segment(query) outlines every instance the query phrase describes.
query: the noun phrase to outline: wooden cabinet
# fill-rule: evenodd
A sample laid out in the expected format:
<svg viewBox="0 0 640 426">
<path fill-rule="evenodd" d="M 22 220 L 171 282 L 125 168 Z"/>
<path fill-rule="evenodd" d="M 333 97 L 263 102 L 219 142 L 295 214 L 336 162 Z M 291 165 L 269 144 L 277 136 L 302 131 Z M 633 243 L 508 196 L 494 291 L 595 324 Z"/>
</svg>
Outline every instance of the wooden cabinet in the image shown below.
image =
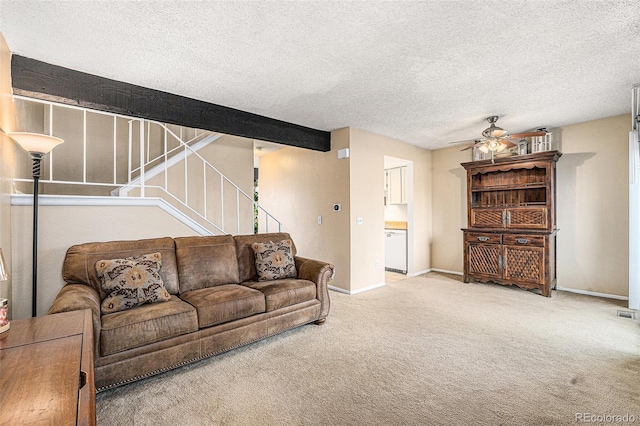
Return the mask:
<svg viewBox="0 0 640 426">
<path fill-rule="evenodd" d="M 555 250 L 557 229 L 555 222 L 555 165 L 561 154 L 557 150 L 486 161 L 469 162 L 461 164 L 467 171 L 468 228 L 464 228 L 464 281 L 468 283 L 472 279 L 482 282 L 492 282 L 532 289 L 539 289 L 544 296 L 550 296 L 556 282 Z"/>
<path fill-rule="evenodd" d="M 398 167 L 396 168 L 385 169 L 385 185 L 387 201 L 387 204 L 406 204 L 406 167 Z"/>
<path fill-rule="evenodd" d="M 21 424 L 82 425 L 96 425 L 93 353 L 93 333 L 91 310 L 75 311 L 11 321 L 11 328 L 0 336 L 0 399 L 2 406 L 0 417 L 0 424 L 14 425 Z"/>
</svg>

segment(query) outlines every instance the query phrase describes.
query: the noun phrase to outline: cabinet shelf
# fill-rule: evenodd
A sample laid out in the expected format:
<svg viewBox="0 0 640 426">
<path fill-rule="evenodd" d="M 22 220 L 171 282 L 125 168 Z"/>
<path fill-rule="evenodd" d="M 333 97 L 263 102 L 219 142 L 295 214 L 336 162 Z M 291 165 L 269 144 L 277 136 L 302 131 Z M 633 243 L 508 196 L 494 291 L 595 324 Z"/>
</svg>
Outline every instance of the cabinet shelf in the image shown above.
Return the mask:
<svg viewBox="0 0 640 426">
<path fill-rule="evenodd" d="M 546 183 L 542 182 L 538 182 L 534 183 L 514 185 L 508 185 L 488 186 L 472 187 L 471 191 L 474 192 L 500 191 L 517 190 L 538 189 L 547 187 Z"/>
<path fill-rule="evenodd" d="M 527 189 L 497 190 L 475 191 L 470 191 L 470 207 L 487 206 L 497 207 L 514 206 L 541 205 L 547 205 L 547 194 L 546 187 L 532 187 Z"/>
<path fill-rule="evenodd" d="M 498 208 L 525 207 L 542 206 L 546 206 L 546 202 L 526 202 L 524 203 L 508 203 L 486 204 L 475 204 L 471 206 L 474 208 Z"/>
</svg>

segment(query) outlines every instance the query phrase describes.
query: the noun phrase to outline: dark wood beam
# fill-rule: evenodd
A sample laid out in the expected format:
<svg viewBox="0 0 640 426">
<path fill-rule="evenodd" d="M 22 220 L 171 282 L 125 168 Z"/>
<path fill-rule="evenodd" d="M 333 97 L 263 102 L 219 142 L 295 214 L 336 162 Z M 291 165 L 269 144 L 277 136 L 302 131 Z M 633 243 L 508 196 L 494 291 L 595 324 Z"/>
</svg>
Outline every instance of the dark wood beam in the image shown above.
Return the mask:
<svg viewBox="0 0 640 426">
<path fill-rule="evenodd" d="M 13 54 L 11 67 L 12 83 L 14 94 L 130 116 L 244 137 L 326 152 L 331 149 L 330 132 L 310 128 L 210 103 L 77 71 Z"/>
</svg>

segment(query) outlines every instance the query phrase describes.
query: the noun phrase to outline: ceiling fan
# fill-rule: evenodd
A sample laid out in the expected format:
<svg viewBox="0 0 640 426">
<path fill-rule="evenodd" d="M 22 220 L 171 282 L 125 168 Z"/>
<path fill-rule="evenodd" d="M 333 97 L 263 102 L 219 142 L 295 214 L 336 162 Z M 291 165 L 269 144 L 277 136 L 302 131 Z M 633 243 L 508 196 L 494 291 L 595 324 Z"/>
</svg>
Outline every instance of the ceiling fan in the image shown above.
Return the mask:
<svg viewBox="0 0 640 426">
<path fill-rule="evenodd" d="M 492 152 L 492 158 L 494 152 L 500 152 L 517 145 L 509 139 L 521 140 L 527 137 L 543 136 L 547 133 L 541 130 L 514 134 L 509 134 L 503 129 L 495 124 L 499 117 L 497 116 L 492 116 L 485 118 L 491 125 L 482 132 L 482 138 L 476 139 L 474 140 L 474 144 L 461 150 L 462 151 L 474 148 L 477 148 L 484 153 Z"/>
</svg>

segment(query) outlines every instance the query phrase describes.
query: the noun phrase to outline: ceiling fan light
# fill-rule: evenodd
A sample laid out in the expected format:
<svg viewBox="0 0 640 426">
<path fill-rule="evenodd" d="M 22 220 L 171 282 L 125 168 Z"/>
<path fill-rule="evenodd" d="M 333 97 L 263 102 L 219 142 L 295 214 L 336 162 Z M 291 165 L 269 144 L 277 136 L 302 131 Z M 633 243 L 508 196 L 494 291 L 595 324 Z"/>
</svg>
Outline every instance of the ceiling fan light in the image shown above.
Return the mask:
<svg viewBox="0 0 640 426">
<path fill-rule="evenodd" d="M 497 149 L 497 152 L 501 152 L 505 150 L 507 147 L 507 145 L 502 143 L 500 143 Z"/>
<path fill-rule="evenodd" d="M 491 151 L 497 151 L 499 148 L 501 144 L 496 140 L 490 140 L 487 145 L 488 149 Z"/>
<path fill-rule="evenodd" d="M 484 145 L 480 145 L 478 148 L 481 152 L 485 153 L 485 154 L 489 152 L 489 148 L 488 148 L 487 144 L 482 144 Z"/>
</svg>

